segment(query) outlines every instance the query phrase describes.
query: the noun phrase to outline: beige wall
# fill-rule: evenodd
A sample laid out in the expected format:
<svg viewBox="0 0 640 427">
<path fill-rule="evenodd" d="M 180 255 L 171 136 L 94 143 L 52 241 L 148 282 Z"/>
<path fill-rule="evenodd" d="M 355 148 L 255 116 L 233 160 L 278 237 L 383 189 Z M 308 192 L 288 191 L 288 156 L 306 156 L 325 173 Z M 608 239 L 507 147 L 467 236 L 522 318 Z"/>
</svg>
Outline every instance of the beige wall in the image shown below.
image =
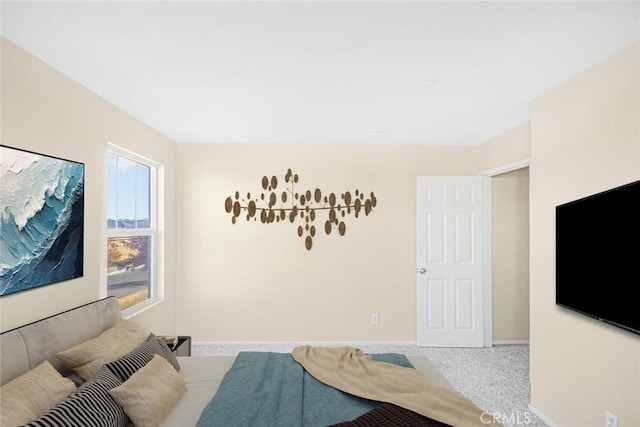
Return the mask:
<svg viewBox="0 0 640 427">
<path fill-rule="evenodd" d="M 481 173 L 503 167 L 512 163 L 528 159 L 530 157 L 531 143 L 531 127 L 530 122 L 526 122 L 495 137 L 479 145 L 478 156 L 479 172 Z"/>
<path fill-rule="evenodd" d="M 523 168 L 492 177 L 492 295 L 493 341 L 529 341 L 529 168 Z"/>
<path fill-rule="evenodd" d="M 164 165 L 164 225 L 160 232 L 165 248 L 165 261 L 160 278 L 165 284 L 166 301 L 150 309 L 135 319 L 158 333 L 172 333 L 175 329 L 175 278 L 176 274 L 175 251 L 175 144 L 161 135 L 43 63 L 6 40 L 2 39 L 1 90 L 1 144 L 85 163 L 85 200 L 84 277 L 1 297 L 0 302 L 0 328 L 6 330 L 78 305 L 106 296 L 106 226 L 106 159 L 107 141 L 136 152 Z"/>
<path fill-rule="evenodd" d="M 455 148 L 406 146 L 402 147 L 317 145 L 313 146 L 178 144 L 178 200 L 179 240 L 178 254 L 180 290 L 178 308 L 179 332 L 188 332 L 198 341 L 416 341 L 415 261 L 416 257 L 416 177 L 422 175 L 473 175 L 479 173 L 478 147 Z M 375 192 L 379 203 L 369 217 L 348 218 L 346 236 L 325 236 L 322 219 L 315 219 L 319 230 L 311 251 L 307 251 L 290 222 L 266 225 L 241 219 L 235 226 L 224 209 L 224 200 L 235 192 L 259 194 L 262 175 L 276 175 L 281 183 L 288 167 L 300 175 L 299 189 L 321 189 L 324 193 L 360 190 L 366 193 Z M 380 322 L 376 327 L 370 323 L 373 312 L 380 314 Z"/>
<path fill-rule="evenodd" d="M 179 144 L 178 149 L 178 195 L 180 288 L 179 301 L 179 331 L 189 331 L 198 341 L 415 341 L 416 332 L 415 265 L 416 260 L 415 223 L 415 182 L 418 175 L 462 175 L 475 173 L 475 163 L 467 148 L 399 147 L 365 146 L 219 145 Z M 264 224 L 242 220 L 234 226 L 224 208 L 224 200 L 238 189 L 241 194 L 260 192 L 262 175 L 276 175 L 281 183 L 288 167 L 301 177 L 297 190 L 321 188 L 324 193 L 360 190 L 366 194 L 373 191 L 379 204 L 368 217 L 348 218 L 345 237 L 324 234 L 323 227 L 326 212 L 320 213 L 315 222 L 319 229 L 311 251 L 306 250 L 291 223 Z M 373 311 L 380 315 L 380 323 L 375 327 L 370 321 Z"/>
<path fill-rule="evenodd" d="M 529 183 L 527 162 L 530 157 L 531 141 L 531 122 L 526 122 L 485 142 L 478 147 L 478 159 L 479 173 L 491 175 L 492 225 L 492 322 L 493 342 L 529 341 L 529 335 Z M 521 169 L 504 172 L 505 168 L 513 167 L 516 162 Z"/>
<path fill-rule="evenodd" d="M 531 203 L 531 381 L 532 405 L 559 426 L 604 426 L 606 410 L 616 415 L 620 426 L 640 426 L 640 340 L 638 336 L 555 306 L 554 215 L 556 205 L 640 179 L 640 43 L 636 43 L 535 100 L 532 106 L 532 138 L 530 179 Z"/>
</svg>

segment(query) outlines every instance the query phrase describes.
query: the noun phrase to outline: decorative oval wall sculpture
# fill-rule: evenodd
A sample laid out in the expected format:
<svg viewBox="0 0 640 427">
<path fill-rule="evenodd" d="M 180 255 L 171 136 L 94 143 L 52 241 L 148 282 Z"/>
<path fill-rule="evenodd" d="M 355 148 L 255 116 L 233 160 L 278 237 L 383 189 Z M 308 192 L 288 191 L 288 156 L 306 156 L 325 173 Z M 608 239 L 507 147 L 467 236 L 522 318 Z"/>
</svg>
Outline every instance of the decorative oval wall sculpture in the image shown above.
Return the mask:
<svg viewBox="0 0 640 427">
<path fill-rule="evenodd" d="M 296 191 L 295 187 L 299 180 L 298 176 L 289 169 L 284 177 L 285 187 L 282 191 L 278 190 L 278 180 L 275 175 L 270 178 L 266 176 L 261 177 L 262 190 L 258 197 L 252 197 L 251 193 L 247 193 L 245 198 L 241 198 L 239 190 L 225 200 L 225 212 L 232 214 L 232 224 L 236 224 L 241 215 L 248 221 L 257 221 L 258 217 L 263 224 L 288 221 L 293 224 L 299 222 L 297 229 L 298 236 L 304 238 L 306 250 L 311 250 L 314 238 L 318 232 L 314 224 L 319 215 L 326 211 L 326 219 L 323 225 L 324 230 L 327 235 L 337 232 L 340 236 L 344 236 L 346 232 L 346 225 L 345 221 L 349 215 L 354 215 L 356 219 L 363 213 L 367 217 L 376 206 L 377 200 L 373 192 L 367 198 L 361 191 L 356 190 L 352 193 L 348 191 L 341 193 L 339 197 L 334 193 L 326 194 L 319 189 L 301 191 Z"/>
</svg>

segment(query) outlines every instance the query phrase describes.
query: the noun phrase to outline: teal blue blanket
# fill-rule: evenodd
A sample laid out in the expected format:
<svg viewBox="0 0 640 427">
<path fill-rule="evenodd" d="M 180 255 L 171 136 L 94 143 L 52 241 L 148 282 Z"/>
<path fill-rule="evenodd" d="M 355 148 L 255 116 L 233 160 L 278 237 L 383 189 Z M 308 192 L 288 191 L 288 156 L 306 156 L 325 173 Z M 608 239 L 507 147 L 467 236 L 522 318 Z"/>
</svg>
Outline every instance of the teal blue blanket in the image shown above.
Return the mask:
<svg viewBox="0 0 640 427">
<path fill-rule="evenodd" d="M 203 410 L 196 427 L 277 427 L 324 427 L 341 422 L 352 420 L 378 406 L 380 402 L 360 398 L 343 392 L 326 385 L 312 377 L 287 353 L 255 352 L 240 352 L 230 370 L 226 373 L 216 394 Z M 373 359 L 399 365 L 405 367 L 413 367 L 404 355 L 392 353 L 373 354 Z"/>
</svg>

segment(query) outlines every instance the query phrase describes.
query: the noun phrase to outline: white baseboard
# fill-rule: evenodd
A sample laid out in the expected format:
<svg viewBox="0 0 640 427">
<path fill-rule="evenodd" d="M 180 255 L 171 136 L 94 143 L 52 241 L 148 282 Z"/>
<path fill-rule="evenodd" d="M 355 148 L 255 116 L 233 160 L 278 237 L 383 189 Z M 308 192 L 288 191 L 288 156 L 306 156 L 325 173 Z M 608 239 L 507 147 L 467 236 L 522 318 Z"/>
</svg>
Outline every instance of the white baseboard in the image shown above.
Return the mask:
<svg viewBox="0 0 640 427">
<path fill-rule="evenodd" d="M 267 351 L 270 349 L 280 349 L 284 347 L 289 347 L 293 348 L 300 345 L 306 345 L 330 347 L 340 347 L 344 346 L 359 347 L 382 346 L 401 346 L 418 347 L 416 341 L 303 341 L 269 341 L 265 342 L 247 341 L 194 341 L 191 346 L 221 346 L 245 349 L 249 349 L 258 347 Z M 502 340 L 500 341 L 493 341 L 492 345 L 496 346 L 503 345 L 529 345 L 529 340 Z"/>
<path fill-rule="evenodd" d="M 493 345 L 529 345 L 529 340 L 501 340 L 499 341 L 493 341 Z"/>
<path fill-rule="evenodd" d="M 528 407 L 531 413 L 532 413 L 550 427 L 557 427 L 554 423 L 538 410 L 531 404 L 528 404 Z"/>
<path fill-rule="evenodd" d="M 284 341 L 280 342 L 276 341 L 260 342 L 236 341 L 194 341 L 191 346 L 215 346 L 213 345 L 240 347 L 254 347 L 258 346 L 262 348 L 275 347 L 295 347 L 301 345 L 306 345 L 332 347 L 348 346 L 355 347 L 380 346 L 406 346 L 417 347 L 417 341 L 306 341 L 302 342 L 292 341 Z"/>
</svg>

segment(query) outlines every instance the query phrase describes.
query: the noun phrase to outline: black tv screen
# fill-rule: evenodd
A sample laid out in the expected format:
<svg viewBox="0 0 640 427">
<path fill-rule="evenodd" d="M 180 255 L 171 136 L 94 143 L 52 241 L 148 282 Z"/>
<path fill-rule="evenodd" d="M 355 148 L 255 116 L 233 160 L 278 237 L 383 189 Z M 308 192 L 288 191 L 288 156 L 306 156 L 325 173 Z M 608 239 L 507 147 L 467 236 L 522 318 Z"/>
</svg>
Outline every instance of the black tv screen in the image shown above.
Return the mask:
<svg viewBox="0 0 640 427">
<path fill-rule="evenodd" d="M 640 335 L 640 302 L 636 296 L 640 288 L 640 211 L 637 206 L 640 201 L 640 180 L 555 207 L 556 208 L 556 304 L 634 333 Z"/>
</svg>

